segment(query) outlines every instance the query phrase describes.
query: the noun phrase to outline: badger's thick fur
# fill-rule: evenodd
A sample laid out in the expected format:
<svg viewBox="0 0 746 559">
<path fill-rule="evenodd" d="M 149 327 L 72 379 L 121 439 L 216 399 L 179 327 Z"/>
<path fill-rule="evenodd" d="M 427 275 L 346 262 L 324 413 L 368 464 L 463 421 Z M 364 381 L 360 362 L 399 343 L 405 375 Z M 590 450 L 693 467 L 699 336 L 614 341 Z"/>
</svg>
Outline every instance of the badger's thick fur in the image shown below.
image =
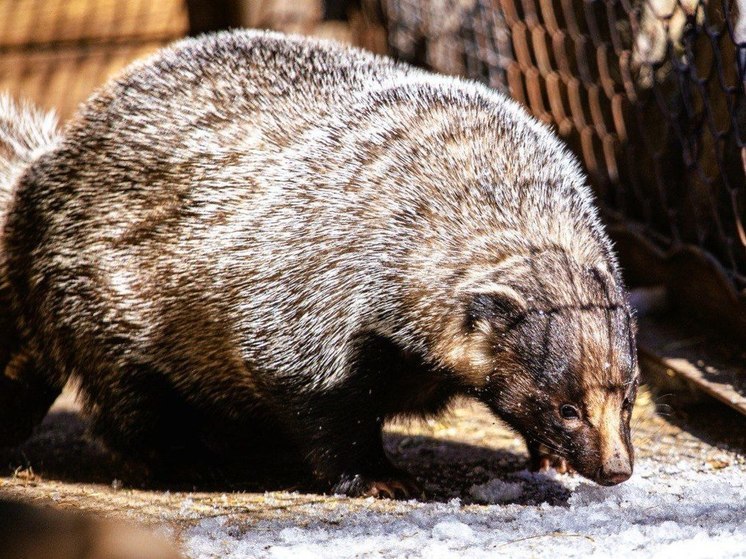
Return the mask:
<svg viewBox="0 0 746 559">
<path fill-rule="evenodd" d="M 525 436 L 536 461 L 546 451 L 601 483 L 619 483 L 632 473 L 629 416 L 636 389 L 636 361 L 631 319 L 615 261 L 576 160 L 550 132 L 504 96 L 475 83 L 435 75 L 333 43 L 244 30 L 182 41 L 135 65 L 95 94 L 58 136 L 44 119 L 5 102 L 0 117 L 9 155 L 0 170 L 6 195 L 2 242 L 5 335 L 2 340 L 3 397 L 14 405 L 0 410 L 7 445 L 24 437 L 71 375 L 77 379 L 97 429 L 111 445 L 148 457 L 197 441 L 214 450 L 228 439 L 265 433 L 297 448 L 320 480 L 347 494 L 388 494 L 413 487 L 385 458 L 380 427 L 388 416 L 439 412 L 456 394 L 474 395 Z"/>
</svg>

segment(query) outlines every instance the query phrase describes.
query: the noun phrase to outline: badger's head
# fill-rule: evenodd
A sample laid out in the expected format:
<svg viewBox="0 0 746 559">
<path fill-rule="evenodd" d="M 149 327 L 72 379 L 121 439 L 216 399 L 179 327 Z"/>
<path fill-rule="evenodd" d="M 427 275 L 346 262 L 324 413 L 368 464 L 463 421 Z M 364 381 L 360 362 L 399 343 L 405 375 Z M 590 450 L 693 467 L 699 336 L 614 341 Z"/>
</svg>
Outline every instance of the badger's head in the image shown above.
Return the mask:
<svg viewBox="0 0 746 559">
<path fill-rule="evenodd" d="M 453 339 L 447 360 L 467 389 L 525 437 L 530 445 L 547 449 L 550 453 L 564 459 L 581 474 L 603 485 L 617 484 L 629 478 L 633 467 L 633 450 L 630 437 L 630 419 L 636 396 L 638 376 L 633 318 L 616 274 L 605 265 L 581 265 L 574 262 L 562 251 L 550 251 L 507 260 L 495 273 L 479 277 L 461 287 L 458 333 Z"/>
</svg>

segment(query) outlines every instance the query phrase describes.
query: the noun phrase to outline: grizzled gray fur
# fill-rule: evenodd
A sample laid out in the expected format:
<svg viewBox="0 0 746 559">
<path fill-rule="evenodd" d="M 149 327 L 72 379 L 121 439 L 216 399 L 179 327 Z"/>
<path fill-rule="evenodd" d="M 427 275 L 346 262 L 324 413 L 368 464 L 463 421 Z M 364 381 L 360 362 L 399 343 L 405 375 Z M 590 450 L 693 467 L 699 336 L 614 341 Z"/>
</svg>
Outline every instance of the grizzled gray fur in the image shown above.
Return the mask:
<svg viewBox="0 0 746 559">
<path fill-rule="evenodd" d="M 0 266 L 0 405 L 1 444 L 14 444 L 26 437 L 70 377 L 76 378 L 98 433 L 112 446 L 151 461 L 198 443 L 208 452 L 231 452 L 235 440 L 268 437 L 294 448 L 329 489 L 349 494 L 392 495 L 417 491 L 413 480 L 390 464 L 381 445 L 381 426 L 387 417 L 438 413 L 458 394 L 476 397 L 525 436 L 535 464 L 566 464 L 605 485 L 624 481 L 632 471 L 629 419 L 638 382 L 633 327 L 616 263 L 576 160 L 549 130 L 499 93 L 472 82 L 438 76 L 337 44 L 270 33 L 238 31 L 182 41 L 131 67 L 95 94 L 59 133 L 50 118 L 4 99 L 0 112 L 0 200 L 2 207 Z"/>
</svg>

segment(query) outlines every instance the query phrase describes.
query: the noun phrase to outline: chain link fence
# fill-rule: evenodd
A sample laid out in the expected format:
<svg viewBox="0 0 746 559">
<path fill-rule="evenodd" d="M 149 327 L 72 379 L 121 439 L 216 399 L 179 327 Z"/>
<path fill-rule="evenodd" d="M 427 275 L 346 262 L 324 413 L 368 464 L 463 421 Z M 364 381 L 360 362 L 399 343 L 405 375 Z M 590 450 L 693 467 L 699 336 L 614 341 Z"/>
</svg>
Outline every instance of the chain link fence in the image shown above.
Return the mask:
<svg viewBox="0 0 746 559">
<path fill-rule="evenodd" d="M 442 72 L 467 76 L 502 90 L 527 106 L 536 117 L 554 127 L 582 159 L 620 253 L 628 283 L 632 285 L 665 285 L 671 301 L 690 312 L 727 328 L 728 333 L 746 337 L 746 100 L 744 93 L 746 51 L 746 13 L 739 17 L 739 6 L 731 0 L 467 0 L 382 0 L 383 22 L 387 28 L 391 52 L 395 57 Z"/>
</svg>

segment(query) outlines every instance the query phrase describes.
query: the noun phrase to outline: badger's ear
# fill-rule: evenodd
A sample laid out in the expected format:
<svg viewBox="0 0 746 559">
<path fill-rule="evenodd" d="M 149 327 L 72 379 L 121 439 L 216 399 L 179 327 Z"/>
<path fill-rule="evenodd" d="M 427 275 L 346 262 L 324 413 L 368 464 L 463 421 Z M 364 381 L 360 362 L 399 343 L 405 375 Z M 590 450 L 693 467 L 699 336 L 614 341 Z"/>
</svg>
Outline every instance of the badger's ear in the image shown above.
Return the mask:
<svg viewBox="0 0 746 559">
<path fill-rule="evenodd" d="M 527 312 L 527 304 L 524 298 L 513 288 L 504 284 L 490 284 L 478 286 L 465 292 L 465 327 L 468 332 L 481 331 L 485 332 L 506 330 L 518 321 Z"/>
</svg>

